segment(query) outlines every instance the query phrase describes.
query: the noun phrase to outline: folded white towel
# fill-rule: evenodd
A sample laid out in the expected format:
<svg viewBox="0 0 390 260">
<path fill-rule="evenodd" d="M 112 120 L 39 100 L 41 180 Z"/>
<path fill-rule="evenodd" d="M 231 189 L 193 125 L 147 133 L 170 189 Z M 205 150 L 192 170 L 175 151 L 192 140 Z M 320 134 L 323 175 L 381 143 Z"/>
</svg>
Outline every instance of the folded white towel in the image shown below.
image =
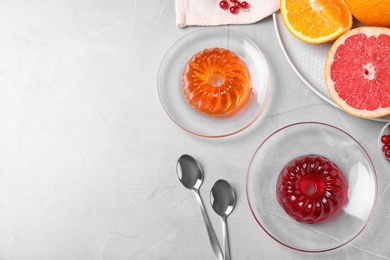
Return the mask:
<svg viewBox="0 0 390 260">
<path fill-rule="evenodd" d="M 231 14 L 229 10 L 224 10 L 219 7 L 220 0 L 176 0 L 176 22 L 178 27 L 195 26 L 212 26 L 232 24 L 249 24 L 257 22 L 279 10 L 280 0 L 244 0 L 249 3 L 249 8 L 246 10 L 240 8 L 237 14 Z M 229 0 L 227 1 L 230 6 L 234 4 Z M 245 1 L 243 0 L 239 2 Z"/>
</svg>

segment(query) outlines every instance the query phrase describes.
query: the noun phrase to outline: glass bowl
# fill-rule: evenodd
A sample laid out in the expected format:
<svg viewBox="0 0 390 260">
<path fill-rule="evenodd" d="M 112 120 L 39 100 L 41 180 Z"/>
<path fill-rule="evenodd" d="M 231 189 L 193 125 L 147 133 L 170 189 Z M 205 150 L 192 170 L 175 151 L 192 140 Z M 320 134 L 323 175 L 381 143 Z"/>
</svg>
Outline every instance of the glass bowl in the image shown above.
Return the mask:
<svg viewBox="0 0 390 260">
<path fill-rule="evenodd" d="M 169 117 L 178 125 L 185 130 L 196 135 L 206 137 L 222 137 L 232 135 L 245 129 L 253 123 L 260 115 L 263 112 L 268 100 L 270 92 L 270 74 L 267 62 L 262 52 L 253 42 L 241 35 L 227 29 L 212 28 L 199 30 L 189 33 L 180 39 L 168 50 L 163 59 L 160 66 L 157 79 L 158 94 L 162 105 Z M 242 59 L 246 64 L 251 75 L 252 93 L 247 103 L 237 113 L 224 117 L 214 117 L 203 114 L 194 109 L 187 101 L 182 90 L 181 77 L 186 64 L 193 55 L 205 49 L 215 47 L 224 48 L 232 51 Z"/>
<path fill-rule="evenodd" d="M 379 150 L 383 157 L 386 161 L 390 162 L 390 158 L 386 157 L 383 148 L 384 144 L 381 139 L 383 135 L 390 135 L 390 123 L 386 123 L 380 132 L 378 139 L 378 142 Z"/>
<path fill-rule="evenodd" d="M 349 242 L 359 235 L 369 221 L 374 211 L 377 195 L 377 179 L 374 166 L 369 156 L 362 146 L 349 134 L 338 128 L 324 123 L 312 122 L 302 122 L 286 126 L 271 134 L 256 150 L 251 160 L 247 175 L 246 190 L 249 207 L 255 219 L 264 231 L 275 240 L 285 246 L 299 251 L 310 252 L 322 252 L 335 249 Z M 327 158 L 335 163 L 343 173 L 348 187 L 348 191 L 346 201 L 336 214 L 324 221 L 313 224 L 309 224 L 297 221 L 288 215 L 278 202 L 276 194 L 276 182 L 281 171 L 287 163 L 296 158 L 308 154 L 316 154 Z"/>
</svg>

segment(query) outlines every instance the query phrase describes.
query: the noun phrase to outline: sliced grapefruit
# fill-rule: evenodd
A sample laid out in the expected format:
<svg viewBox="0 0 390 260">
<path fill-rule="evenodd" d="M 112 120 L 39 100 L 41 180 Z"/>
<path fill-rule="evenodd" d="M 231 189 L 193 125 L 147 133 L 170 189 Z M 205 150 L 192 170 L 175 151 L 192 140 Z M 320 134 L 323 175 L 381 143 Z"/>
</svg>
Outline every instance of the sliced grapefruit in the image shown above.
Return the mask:
<svg viewBox="0 0 390 260">
<path fill-rule="evenodd" d="M 351 29 L 353 22 L 351 13 L 343 0 L 280 0 L 280 9 L 283 21 L 287 28 L 294 36 L 303 41 L 310 43 L 317 44 L 331 41 L 335 39 L 345 32 Z"/>
<path fill-rule="evenodd" d="M 326 85 L 331 97 L 338 106 L 349 114 L 364 118 L 378 118 L 390 114 L 390 29 L 381 27 L 361 27 L 348 31 L 337 39 L 332 46 L 328 54 L 325 65 L 324 73 Z"/>
</svg>

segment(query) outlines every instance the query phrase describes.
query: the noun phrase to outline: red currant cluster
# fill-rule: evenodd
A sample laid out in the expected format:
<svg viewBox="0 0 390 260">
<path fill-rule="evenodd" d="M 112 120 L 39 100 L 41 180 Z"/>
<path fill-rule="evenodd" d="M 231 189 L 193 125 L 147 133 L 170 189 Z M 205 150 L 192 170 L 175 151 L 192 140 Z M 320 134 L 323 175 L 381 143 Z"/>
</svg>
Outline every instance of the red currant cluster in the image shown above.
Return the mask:
<svg viewBox="0 0 390 260">
<path fill-rule="evenodd" d="M 381 137 L 381 142 L 383 143 L 382 150 L 383 151 L 386 158 L 390 159 L 390 133 L 389 135 L 385 134 L 384 133 Z M 388 130 L 390 131 L 390 124 Z"/>
<path fill-rule="evenodd" d="M 229 4 L 227 0 L 221 0 L 219 4 L 220 8 L 225 9 L 229 9 L 230 12 L 230 13 L 235 14 L 238 12 L 239 8 L 246 10 L 249 8 L 249 5 L 246 1 L 240 2 L 237 0 L 229 0 L 234 4 L 229 8 Z"/>
</svg>

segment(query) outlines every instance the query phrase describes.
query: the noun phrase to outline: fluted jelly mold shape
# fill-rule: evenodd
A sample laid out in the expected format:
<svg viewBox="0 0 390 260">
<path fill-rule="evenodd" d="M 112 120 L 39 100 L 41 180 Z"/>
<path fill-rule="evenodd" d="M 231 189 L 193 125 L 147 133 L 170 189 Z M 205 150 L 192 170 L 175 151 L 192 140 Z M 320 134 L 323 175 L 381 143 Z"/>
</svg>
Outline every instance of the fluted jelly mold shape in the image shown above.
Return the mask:
<svg viewBox="0 0 390 260">
<path fill-rule="evenodd" d="M 245 104 L 250 96 L 251 88 L 250 76 L 249 71 L 244 61 L 232 51 L 222 48 L 210 48 L 199 52 L 192 56 L 185 66 L 182 77 L 182 88 L 188 102 L 197 110 L 207 115 L 220 117 L 229 115 L 241 109 Z"/>
<path fill-rule="evenodd" d="M 310 224 L 318 223 L 327 219 L 336 213 L 342 206 L 347 198 L 348 186 L 342 172 L 335 163 L 322 156 L 310 154 L 296 158 L 288 163 L 282 170 L 278 177 L 276 187 L 277 198 L 279 203 L 288 215 L 300 222 L 304 222 Z"/>
</svg>

